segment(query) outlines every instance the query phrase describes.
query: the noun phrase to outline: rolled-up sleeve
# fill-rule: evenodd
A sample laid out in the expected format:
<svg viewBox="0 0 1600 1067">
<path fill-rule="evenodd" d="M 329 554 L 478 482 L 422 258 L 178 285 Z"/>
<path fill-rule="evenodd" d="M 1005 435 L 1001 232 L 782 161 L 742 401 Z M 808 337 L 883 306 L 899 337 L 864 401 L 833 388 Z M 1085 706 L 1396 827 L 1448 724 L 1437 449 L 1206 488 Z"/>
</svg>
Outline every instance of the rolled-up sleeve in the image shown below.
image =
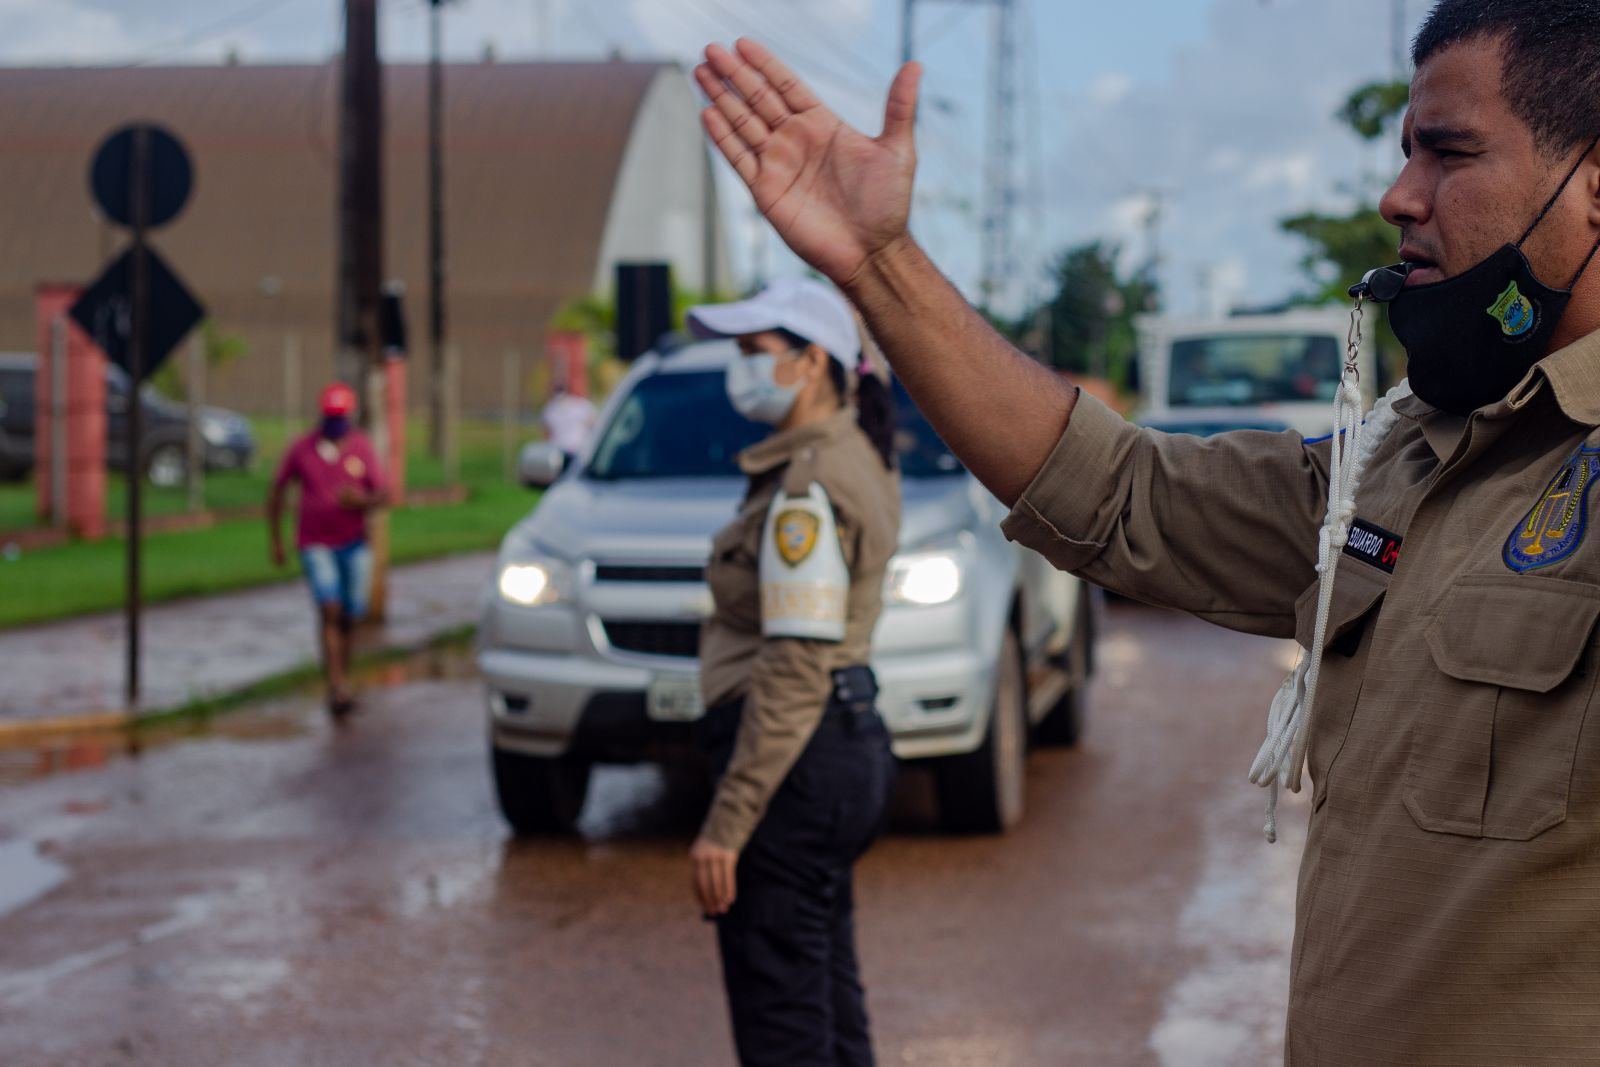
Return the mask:
<svg viewBox="0 0 1600 1067">
<path fill-rule="evenodd" d="M 771 799 L 812 737 L 823 715 L 832 686 L 827 661 L 831 644 L 807 639 L 777 638 L 765 640 L 757 657 L 733 755 L 719 783 L 701 834 L 726 849 L 741 850 L 765 813 Z"/>
<path fill-rule="evenodd" d="M 1294 601 L 1314 581 L 1318 533 L 1326 509 L 1328 448 L 1290 432 L 1238 431 L 1207 437 L 1168 434 L 1133 426 L 1088 394 L 1082 392 L 1059 443 L 1002 525 L 1007 537 L 1039 552 L 1055 565 L 1126 596 L 1190 613 L 1235 630 L 1281 637 L 1294 635 Z"/>
</svg>

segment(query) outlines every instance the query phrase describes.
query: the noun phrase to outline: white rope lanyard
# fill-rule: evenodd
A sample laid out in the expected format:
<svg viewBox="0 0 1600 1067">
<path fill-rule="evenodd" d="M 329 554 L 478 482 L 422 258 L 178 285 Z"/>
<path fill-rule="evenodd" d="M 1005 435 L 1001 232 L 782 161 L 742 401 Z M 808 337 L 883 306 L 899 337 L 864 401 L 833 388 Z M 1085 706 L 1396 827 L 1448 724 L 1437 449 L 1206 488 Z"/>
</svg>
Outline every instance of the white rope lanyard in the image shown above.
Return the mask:
<svg viewBox="0 0 1600 1067">
<path fill-rule="evenodd" d="M 1379 401 L 1364 423 L 1361 416 L 1358 357 L 1361 344 L 1362 301 L 1358 298 L 1352 319 L 1345 363 L 1335 402 L 1335 425 L 1332 440 L 1327 513 L 1318 538 L 1318 600 L 1312 648 L 1302 651 L 1297 663 L 1278 691 L 1270 707 L 1267 736 L 1251 768 L 1249 781 L 1269 789 L 1265 834 L 1268 843 L 1277 841 L 1277 808 L 1280 786 L 1298 794 L 1310 731 L 1309 725 L 1317 690 L 1331 609 L 1337 561 L 1346 543 L 1355 513 L 1355 497 L 1367 465 L 1397 420 L 1392 404 L 1411 392 L 1404 380 Z"/>
</svg>

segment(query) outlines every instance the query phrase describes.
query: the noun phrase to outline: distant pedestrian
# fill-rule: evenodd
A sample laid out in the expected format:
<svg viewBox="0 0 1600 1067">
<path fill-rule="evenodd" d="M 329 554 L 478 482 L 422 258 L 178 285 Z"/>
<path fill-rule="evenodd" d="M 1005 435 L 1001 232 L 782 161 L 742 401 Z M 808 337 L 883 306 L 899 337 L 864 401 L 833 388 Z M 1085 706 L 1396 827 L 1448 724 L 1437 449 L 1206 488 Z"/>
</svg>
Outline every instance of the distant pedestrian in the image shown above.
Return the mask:
<svg viewBox="0 0 1600 1067">
<path fill-rule="evenodd" d="M 596 422 L 597 408 L 589 399 L 572 394 L 564 383 L 558 382 L 553 386 L 551 399 L 547 402 L 540 416 L 547 440 L 564 453 L 570 466 L 582 450 Z"/>
<path fill-rule="evenodd" d="M 300 485 L 296 544 L 317 610 L 329 710 L 342 715 L 355 706 L 350 687 L 351 632 L 367 609 L 372 563 L 366 528 L 366 513 L 387 503 L 387 492 L 379 462 L 368 439 L 352 423 L 357 397 L 349 386 L 334 383 L 323 390 L 320 402 L 322 417 L 317 428 L 291 443 L 274 478 L 267 507 L 272 559 L 280 568 L 288 563 L 280 532 L 285 489 L 292 480 Z"/>
</svg>

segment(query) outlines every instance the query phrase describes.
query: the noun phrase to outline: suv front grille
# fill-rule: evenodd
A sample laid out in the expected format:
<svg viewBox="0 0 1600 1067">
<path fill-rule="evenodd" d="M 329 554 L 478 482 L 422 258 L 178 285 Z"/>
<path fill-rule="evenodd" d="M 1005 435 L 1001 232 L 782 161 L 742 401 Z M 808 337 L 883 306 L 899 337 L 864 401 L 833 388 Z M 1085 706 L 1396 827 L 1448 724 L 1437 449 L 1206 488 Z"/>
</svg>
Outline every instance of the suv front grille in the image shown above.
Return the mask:
<svg viewBox="0 0 1600 1067">
<path fill-rule="evenodd" d="M 698 657 L 700 624 L 693 622 L 635 622 L 605 621 L 603 625 L 609 642 L 616 650 L 645 654 L 689 658 Z"/>
<path fill-rule="evenodd" d="M 610 564 L 596 564 L 595 577 L 596 582 L 662 582 L 697 583 L 704 580 L 704 568 L 696 566 Z"/>
</svg>

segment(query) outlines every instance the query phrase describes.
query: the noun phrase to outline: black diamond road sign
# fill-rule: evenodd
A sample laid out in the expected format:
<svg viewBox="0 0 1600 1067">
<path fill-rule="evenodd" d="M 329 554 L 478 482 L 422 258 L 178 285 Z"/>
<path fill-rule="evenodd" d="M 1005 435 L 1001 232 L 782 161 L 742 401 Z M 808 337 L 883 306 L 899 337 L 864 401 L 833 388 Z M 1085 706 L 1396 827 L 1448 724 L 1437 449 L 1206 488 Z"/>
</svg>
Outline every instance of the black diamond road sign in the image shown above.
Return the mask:
<svg viewBox="0 0 1600 1067">
<path fill-rule="evenodd" d="M 113 261 L 70 310 L 70 315 L 113 362 L 130 373 L 131 341 L 132 337 L 131 288 L 133 249 L 129 249 Z M 145 325 L 145 343 L 139 378 L 143 380 L 156 371 L 186 334 L 205 316 L 202 306 L 154 250 L 147 247 L 149 307 Z"/>
</svg>

